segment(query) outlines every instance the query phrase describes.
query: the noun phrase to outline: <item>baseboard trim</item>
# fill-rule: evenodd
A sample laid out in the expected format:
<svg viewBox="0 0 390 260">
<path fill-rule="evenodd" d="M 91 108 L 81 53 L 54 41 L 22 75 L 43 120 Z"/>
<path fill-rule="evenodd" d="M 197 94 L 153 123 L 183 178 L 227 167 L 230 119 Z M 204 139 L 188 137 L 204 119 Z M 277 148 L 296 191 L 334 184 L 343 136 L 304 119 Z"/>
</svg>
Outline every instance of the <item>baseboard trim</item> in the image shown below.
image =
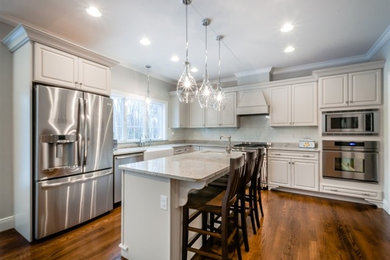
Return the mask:
<svg viewBox="0 0 390 260">
<path fill-rule="evenodd" d="M 10 216 L 8 217 L 7 217 L 0 219 L 0 232 L 13 228 L 14 228 L 14 216 Z"/>
<path fill-rule="evenodd" d="M 390 216 L 390 205 L 389 201 L 384 199 L 383 202 L 383 208 Z"/>
</svg>

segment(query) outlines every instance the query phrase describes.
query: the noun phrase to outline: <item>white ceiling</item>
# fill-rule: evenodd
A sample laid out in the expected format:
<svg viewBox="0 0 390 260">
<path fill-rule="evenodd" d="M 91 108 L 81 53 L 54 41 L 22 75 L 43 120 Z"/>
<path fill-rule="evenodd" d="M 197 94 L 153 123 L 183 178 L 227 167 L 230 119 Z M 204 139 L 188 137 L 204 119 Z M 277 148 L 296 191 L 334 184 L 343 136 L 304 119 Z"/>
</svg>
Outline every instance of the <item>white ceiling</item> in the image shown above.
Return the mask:
<svg viewBox="0 0 390 260">
<path fill-rule="evenodd" d="M 232 77 L 236 73 L 244 73 L 270 67 L 283 68 L 326 61 L 365 54 L 390 24 L 390 0 L 329 0 L 325 1 L 315 0 L 248 0 L 244 1 L 230 0 L 194 0 L 189 9 L 190 63 L 200 69 L 195 78 L 199 79 L 203 76 L 204 62 L 204 28 L 201 23 L 202 19 L 207 17 L 212 19 L 209 32 L 209 73 L 211 78 L 217 78 L 217 42 L 214 37 L 218 34 L 226 35 L 222 49 L 222 77 Z M 178 79 L 183 69 L 185 32 L 185 7 L 180 0 L 48 0 L 0 0 L 0 14 L 20 20 L 44 29 L 94 51 L 119 61 L 122 65 L 140 71 L 145 71 L 144 66 L 149 63 L 152 67 L 151 72 L 173 82 Z M 85 9 L 91 2 L 102 11 L 102 18 L 94 18 L 87 15 Z M 296 25 L 292 32 L 282 34 L 279 29 L 286 20 Z M 288 44 L 294 44 L 296 51 L 287 55 L 282 51 Z M 149 37 L 152 43 L 147 47 L 140 45 L 139 40 L 144 36 Z M 170 58 L 174 53 L 182 59 L 177 63 L 170 62 Z"/>
</svg>

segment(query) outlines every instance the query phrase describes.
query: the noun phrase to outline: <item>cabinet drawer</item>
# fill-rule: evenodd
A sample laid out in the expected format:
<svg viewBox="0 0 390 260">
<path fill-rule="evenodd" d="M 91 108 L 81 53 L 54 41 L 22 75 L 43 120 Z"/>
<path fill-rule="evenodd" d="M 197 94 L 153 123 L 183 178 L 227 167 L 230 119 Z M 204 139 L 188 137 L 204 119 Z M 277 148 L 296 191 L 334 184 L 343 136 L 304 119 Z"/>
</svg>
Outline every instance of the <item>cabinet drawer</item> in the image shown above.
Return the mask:
<svg viewBox="0 0 390 260">
<path fill-rule="evenodd" d="M 301 152 L 289 151 L 275 150 L 271 150 L 269 153 L 269 157 L 290 158 L 305 159 L 309 159 L 318 160 L 318 152 Z"/>
<path fill-rule="evenodd" d="M 381 195 L 380 192 L 376 191 L 371 191 L 359 189 L 340 187 L 338 186 L 322 185 L 321 190 L 323 192 L 335 194 L 348 196 L 362 198 L 371 198 L 380 199 Z"/>
</svg>

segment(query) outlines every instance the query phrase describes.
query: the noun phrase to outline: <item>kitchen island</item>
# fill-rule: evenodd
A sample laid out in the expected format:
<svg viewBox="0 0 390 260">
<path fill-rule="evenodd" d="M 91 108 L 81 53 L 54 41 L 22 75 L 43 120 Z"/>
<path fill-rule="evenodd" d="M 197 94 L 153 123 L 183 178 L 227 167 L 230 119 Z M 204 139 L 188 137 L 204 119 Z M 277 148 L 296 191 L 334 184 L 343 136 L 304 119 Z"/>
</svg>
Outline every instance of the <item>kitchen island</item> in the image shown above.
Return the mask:
<svg viewBox="0 0 390 260">
<path fill-rule="evenodd" d="M 122 256 L 128 259 L 143 260 L 155 259 L 164 260 L 179 260 L 181 249 L 181 207 L 186 204 L 188 193 L 192 190 L 197 190 L 203 188 L 210 182 L 229 172 L 230 158 L 236 158 L 240 156 L 241 152 L 234 152 L 230 154 L 206 150 L 129 164 L 120 166 L 119 169 L 124 171 L 122 182 L 122 205 L 121 242 L 120 247 Z"/>
</svg>

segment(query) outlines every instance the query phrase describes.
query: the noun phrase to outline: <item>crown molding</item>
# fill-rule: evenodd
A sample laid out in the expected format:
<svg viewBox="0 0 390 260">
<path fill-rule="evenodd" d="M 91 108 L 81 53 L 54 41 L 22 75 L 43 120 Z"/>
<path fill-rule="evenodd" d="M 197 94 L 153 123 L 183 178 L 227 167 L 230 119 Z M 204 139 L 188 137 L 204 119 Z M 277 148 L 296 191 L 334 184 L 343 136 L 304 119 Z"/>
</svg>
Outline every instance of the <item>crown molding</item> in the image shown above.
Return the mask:
<svg viewBox="0 0 390 260">
<path fill-rule="evenodd" d="M 377 60 L 379 61 L 374 61 L 370 62 L 355 64 L 345 66 L 341 66 L 329 68 L 313 71 L 313 75 L 318 78 L 318 77 L 327 76 L 338 74 L 348 73 L 361 71 L 364 70 L 368 70 L 379 69 L 384 67 L 385 61 L 383 60 Z"/>
<path fill-rule="evenodd" d="M 371 59 L 383 48 L 386 43 L 390 41 L 390 24 L 381 35 L 374 43 L 371 47 L 367 52 L 366 54 L 369 59 Z"/>
<path fill-rule="evenodd" d="M 253 70 L 245 71 L 234 73 L 235 77 L 238 78 L 251 76 L 264 74 L 267 73 L 271 73 L 273 67 L 268 67 L 264 68 L 258 69 Z"/>
</svg>

